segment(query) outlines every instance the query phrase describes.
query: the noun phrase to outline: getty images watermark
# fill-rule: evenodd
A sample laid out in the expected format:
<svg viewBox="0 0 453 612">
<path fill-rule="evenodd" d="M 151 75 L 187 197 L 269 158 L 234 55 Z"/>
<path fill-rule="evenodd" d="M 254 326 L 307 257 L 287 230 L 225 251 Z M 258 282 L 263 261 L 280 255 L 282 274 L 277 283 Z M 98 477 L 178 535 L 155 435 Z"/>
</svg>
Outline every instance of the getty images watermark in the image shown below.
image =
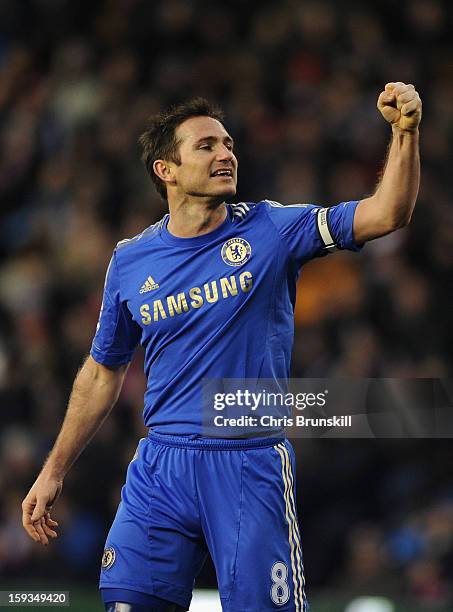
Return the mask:
<svg viewBox="0 0 453 612">
<path fill-rule="evenodd" d="M 214 410 L 223 412 L 213 417 L 213 422 L 216 427 L 240 428 L 244 427 L 253 428 L 264 428 L 313 427 L 352 427 L 352 415 L 325 417 L 309 417 L 303 414 L 298 414 L 297 411 L 302 411 L 308 408 L 325 408 L 327 401 L 328 389 L 317 393 L 298 393 L 261 390 L 262 391 L 252 391 L 248 389 L 238 389 L 234 392 L 218 392 L 214 394 L 213 403 Z M 223 414 L 226 408 L 239 408 L 243 412 L 249 411 L 253 414 L 240 414 L 236 417 Z M 288 408 L 293 409 L 292 415 L 282 413 Z M 277 413 L 273 412 L 278 409 Z"/>
<path fill-rule="evenodd" d="M 453 381 L 449 379 L 291 379 L 287 380 L 249 379 L 203 379 L 203 434 L 207 436 L 235 438 L 264 436 L 315 437 L 397 438 L 420 437 L 453 437 Z"/>
</svg>

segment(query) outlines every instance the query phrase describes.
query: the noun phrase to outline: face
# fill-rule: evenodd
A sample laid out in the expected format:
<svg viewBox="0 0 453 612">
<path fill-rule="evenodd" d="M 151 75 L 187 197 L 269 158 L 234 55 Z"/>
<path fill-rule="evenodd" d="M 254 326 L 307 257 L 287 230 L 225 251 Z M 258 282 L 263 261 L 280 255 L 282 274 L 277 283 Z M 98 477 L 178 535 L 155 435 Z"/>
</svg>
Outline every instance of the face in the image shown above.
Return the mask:
<svg viewBox="0 0 453 612">
<path fill-rule="evenodd" d="M 237 182 L 237 160 L 233 152 L 233 140 L 220 122 L 210 117 L 193 117 L 182 123 L 176 130 L 176 137 L 180 143 L 179 147 L 180 165 L 172 164 L 172 177 L 175 185 L 179 192 L 188 195 L 202 197 L 212 197 L 222 202 L 226 197 L 235 195 Z"/>
</svg>

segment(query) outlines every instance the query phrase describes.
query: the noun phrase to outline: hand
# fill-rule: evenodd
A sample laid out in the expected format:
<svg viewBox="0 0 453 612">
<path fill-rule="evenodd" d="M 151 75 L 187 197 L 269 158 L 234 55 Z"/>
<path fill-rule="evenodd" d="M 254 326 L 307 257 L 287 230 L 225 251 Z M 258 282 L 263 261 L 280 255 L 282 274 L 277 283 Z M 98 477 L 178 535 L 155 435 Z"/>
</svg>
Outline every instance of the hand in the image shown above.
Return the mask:
<svg viewBox="0 0 453 612">
<path fill-rule="evenodd" d="M 30 537 L 36 542 L 46 546 L 49 544 L 49 538 L 56 538 L 58 535 L 54 528 L 58 527 L 58 523 L 51 518 L 50 511 L 53 504 L 57 499 L 62 490 L 63 482 L 57 479 L 41 473 L 25 498 L 22 503 L 22 523 L 24 528 Z"/>
<path fill-rule="evenodd" d="M 383 116 L 392 126 L 406 132 L 415 132 L 417 129 L 421 120 L 422 112 L 422 103 L 418 93 L 412 84 L 407 84 L 400 82 L 386 83 L 385 89 L 379 96 L 377 103 L 377 107 Z"/>
</svg>

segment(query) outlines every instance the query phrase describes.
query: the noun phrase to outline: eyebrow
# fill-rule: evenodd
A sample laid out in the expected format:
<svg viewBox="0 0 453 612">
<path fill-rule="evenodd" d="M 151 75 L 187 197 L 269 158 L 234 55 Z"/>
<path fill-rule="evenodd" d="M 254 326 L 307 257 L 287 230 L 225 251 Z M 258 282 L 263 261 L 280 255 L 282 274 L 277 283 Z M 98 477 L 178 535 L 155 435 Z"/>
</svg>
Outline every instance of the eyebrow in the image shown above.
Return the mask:
<svg viewBox="0 0 453 612">
<path fill-rule="evenodd" d="M 212 136 L 208 136 L 200 138 L 193 144 L 197 145 L 203 142 L 209 142 L 213 143 L 218 141 L 220 138 Z M 230 136 L 225 136 L 222 140 L 223 142 L 227 142 L 233 145 L 234 145 L 234 141 L 232 137 Z"/>
</svg>

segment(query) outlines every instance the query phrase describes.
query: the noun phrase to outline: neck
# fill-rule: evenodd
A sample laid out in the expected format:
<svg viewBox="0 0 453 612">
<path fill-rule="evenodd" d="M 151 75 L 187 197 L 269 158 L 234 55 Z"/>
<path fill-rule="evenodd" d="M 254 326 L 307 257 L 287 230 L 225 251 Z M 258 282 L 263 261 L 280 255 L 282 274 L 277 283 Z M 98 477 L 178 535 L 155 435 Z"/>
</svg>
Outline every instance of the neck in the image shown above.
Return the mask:
<svg viewBox="0 0 453 612">
<path fill-rule="evenodd" d="M 169 201 L 169 206 L 170 218 L 167 226 L 170 233 L 176 237 L 189 238 L 199 236 L 210 232 L 216 229 L 226 219 L 227 211 L 225 203 L 216 201 L 214 202 L 210 198 L 203 199 L 197 198 L 196 202 L 185 200 L 179 202 Z"/>
</svg>

